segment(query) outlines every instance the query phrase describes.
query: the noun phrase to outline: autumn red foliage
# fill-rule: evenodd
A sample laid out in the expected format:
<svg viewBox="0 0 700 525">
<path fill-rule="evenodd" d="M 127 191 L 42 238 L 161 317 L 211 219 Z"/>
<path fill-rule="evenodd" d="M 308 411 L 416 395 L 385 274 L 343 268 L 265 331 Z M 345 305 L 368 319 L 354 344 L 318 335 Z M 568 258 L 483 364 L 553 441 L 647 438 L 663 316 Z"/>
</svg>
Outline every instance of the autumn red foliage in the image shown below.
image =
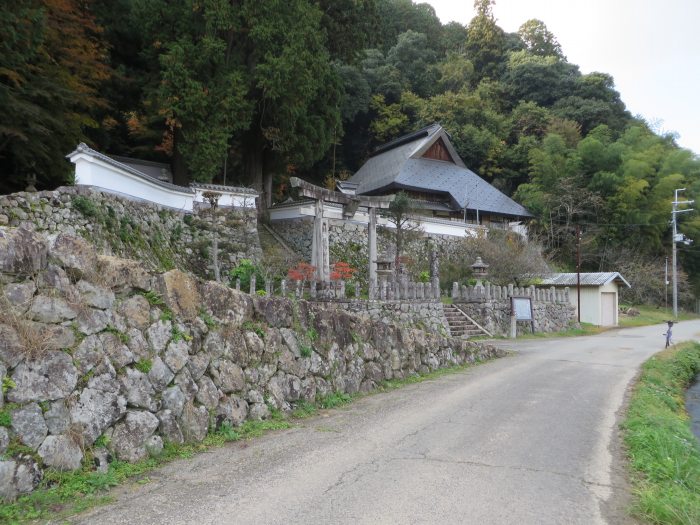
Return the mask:
<svg viewBox="0 0 700 525">
<path fill-rule="evenodd" d="M 352 279 L 357 270 L 350 265 L 349 263 L 340 261 L 334 264 L 333 269 L 330 276 L 332 280 L 347 280 Z"/>
<path fill-rule="evenodd" d="M 316 271 L 316 267 L 312 265 L 305 262 L 301 262 L 296 266 L 288 270 L 288 278 L 295 281 L 305 281 L 312 280 L 315 275 Z"/>
</svg>

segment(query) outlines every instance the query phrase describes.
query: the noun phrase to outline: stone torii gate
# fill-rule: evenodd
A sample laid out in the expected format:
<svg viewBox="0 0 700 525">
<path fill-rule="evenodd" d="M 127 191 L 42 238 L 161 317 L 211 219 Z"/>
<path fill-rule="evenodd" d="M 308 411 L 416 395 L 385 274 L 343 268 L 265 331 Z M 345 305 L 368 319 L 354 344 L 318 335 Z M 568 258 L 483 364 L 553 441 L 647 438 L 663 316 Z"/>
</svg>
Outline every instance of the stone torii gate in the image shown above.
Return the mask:
<svg viewBox="0 0 700 525">
<path fill-rule="evenodd" d="M 319 281 L 326 282 L 330 280 L 330 262 L 328 217 L 324 216 L 324 202 L 343 204 L 342 215 L 344 219 L 351 219 L 355 214 L 359 206 L 367 207 L 369 212 L 368 241 L 370 298 L 373 298 L 373 293 L 376 289 L 377 279 L 376 269 L 377 249 L 376 234 L 377 216 L 376 212 L 377 208 L 387 208 L 394 199 L 394 195 L 386 196 L 356 196 L 330 190 L 311 184 L 293 176 L 290 180 L 291 187 L 299 188 L 301 195 L 315 200 L 315 214 L 312 244 L 312 259 L 311 264 L 317 268 L 317 277 Z"/>
</svg>

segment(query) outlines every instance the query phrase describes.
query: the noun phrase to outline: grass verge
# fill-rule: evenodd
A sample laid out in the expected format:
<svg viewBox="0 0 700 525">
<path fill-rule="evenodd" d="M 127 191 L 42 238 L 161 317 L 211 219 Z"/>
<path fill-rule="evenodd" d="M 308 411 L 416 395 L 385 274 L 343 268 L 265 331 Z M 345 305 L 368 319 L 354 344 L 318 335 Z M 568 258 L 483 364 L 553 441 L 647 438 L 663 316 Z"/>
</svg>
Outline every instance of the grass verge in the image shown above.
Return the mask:
<svg viewBox="0 0 700 525">
<path fill-rule="evenodd" d="M 638 516 L 657 524 L 671 524 L 694 525 L 700 523 L 700 446 L 690 430 L 684 404 L 685 390 L 700 368 L 700 343 L 686 343 L 671 348 L 654 356 L 643 365 L 641 376 L 633 392 L 628 412 L 623 427 L 633 474 L 636 500 L 632 512 Z"/>
<path fill-rule="evenodd" d="M 523 334 L 518 336 L 518 339 L 526 339 L 531 338 L 535 339 L 546 338 L 573 337 L 599 334 L 609 329 L 608 327 L 602 327 L 587 323 L 580 323 L 580 328 L 572 328 L 559 332 L 540 332 Z"/>
<path fill-rule="evenodd" d="M 639 315 L 631 316 L 620 314 L 619 319 L 619 323 L 620 327 L 632 327 L 645 326 L 663 323 L 670 319 L 673 319 L 673 314 L 671 309 L 667 308 L 660 308 L 649 306 L 640 305 L 633 307 L 639 311 Z M 696 319 L 700 317 L 696 314 L 679 311 L 678 321 Z"/>
<path fill-rule="evenodd" d="M 269 431 L 289 428 L 294 425 L 294 421 L 316 415 L 320 409 L 333 409 L 350 403 L 354 400 L 367 394 L 350 394 L 335 392 L 319 398 L 313 403 L 306 401 L 297 402 L 289 420 L 280 411 L 274 411 L 270 419 L 261 421 L 247 421 L 239 427 L 223 426 L 218 430 L 208 435 L 202 443 L 180 445 L 168 443 L 160 456 L 135 463 L 116 461 L 110 463 L 108 471 L 104 473 L 95 472 L 90 454 L 86 454 L 83 469 L 72 472 L 61 472 L 51 469 L 45 470 L 43 479 L 38 489 L 10 504 L 0 504 L 0 523 L 17 524 L 49 520 L 56 520 L 82 512 L 93 507 L 109 503 L 114 499 L 105 491 L 127 481 L 148 483 L 147 473 L 172 460 L 189 458 L 212 447 L 218 447 L 230 442 L 258 437 Z M 460 372 L 482 362 L 482 361 L 441 369 L 425 374 L 381 382 L 378 389 L 368 394 L 392 390 L 408 385 Z"/>
</svg>

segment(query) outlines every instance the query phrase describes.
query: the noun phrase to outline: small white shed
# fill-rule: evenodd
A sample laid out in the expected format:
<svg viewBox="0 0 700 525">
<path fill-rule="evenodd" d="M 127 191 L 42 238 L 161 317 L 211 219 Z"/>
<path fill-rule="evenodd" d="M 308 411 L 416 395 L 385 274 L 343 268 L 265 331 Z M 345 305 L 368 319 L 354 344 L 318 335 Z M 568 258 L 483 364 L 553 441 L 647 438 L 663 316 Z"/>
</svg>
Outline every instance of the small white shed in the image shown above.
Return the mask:
<svg viewBox="0 0 700 525">
<path fill-rule="evenodd" d="M 599 326 L 618 326 L 618 298 L 620 285 L 630 287 L 630 285 L 619 272 L 596 272 L 594 273 L 580 273 L 580 280 L 581 288 L 580 292 L 581 302 L 580 317 L 581 321 Z M 578 307 L 577 287 L 577 273 L 559 273 L 550 275 L 543 280 L 542 286 L 553 286 L 557 288 L 569 287 L 570 291 L 569 297 L 572 304 Z"/>
</svg>

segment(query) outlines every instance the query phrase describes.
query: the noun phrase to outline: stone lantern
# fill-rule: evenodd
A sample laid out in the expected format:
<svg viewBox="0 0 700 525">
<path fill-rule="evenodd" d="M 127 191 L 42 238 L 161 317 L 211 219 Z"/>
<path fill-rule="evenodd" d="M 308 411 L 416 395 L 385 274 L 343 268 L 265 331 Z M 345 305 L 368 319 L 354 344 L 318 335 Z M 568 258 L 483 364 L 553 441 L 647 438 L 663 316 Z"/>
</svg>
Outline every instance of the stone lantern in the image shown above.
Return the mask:
<svg viewBox="0 0 700 525">
<path fill-rule="evenodd" d="M 488 269 L 489 265 L 483 262 L 480 256 L 478 256 L 475 262 L 471 266 L 473 275 L 477 280 L 477 286 L 482 286 L 482 279 L 486 279 L 488 275 Z"/>
</svg>

